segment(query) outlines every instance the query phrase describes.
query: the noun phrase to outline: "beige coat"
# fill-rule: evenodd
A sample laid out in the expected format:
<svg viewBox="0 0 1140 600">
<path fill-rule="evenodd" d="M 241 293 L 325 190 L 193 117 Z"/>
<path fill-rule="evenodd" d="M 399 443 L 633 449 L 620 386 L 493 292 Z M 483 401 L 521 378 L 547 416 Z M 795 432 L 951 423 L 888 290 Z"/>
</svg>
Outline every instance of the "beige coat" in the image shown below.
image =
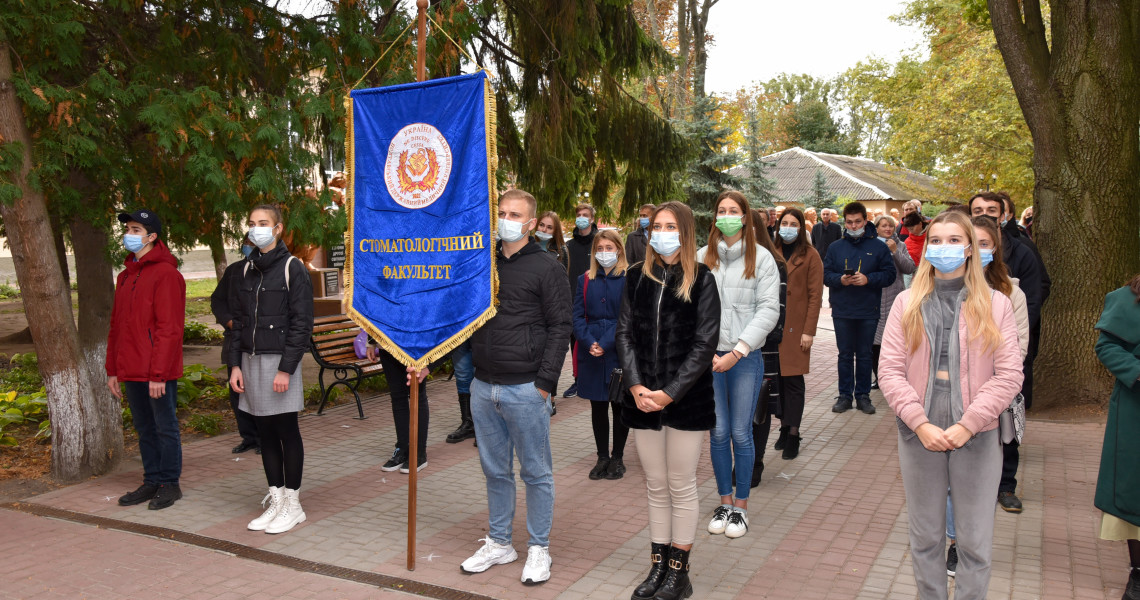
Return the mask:
<svg viewBox="0 0 1140 600">
<path fill-rule="evenodd" d="M 806 352 L 801 349 L 800 343 L 802 334 L 815 336 L 822 300 L 823 276 L 823 264 L 818 252 L 810 245 L 804 255 L 794 255 L 787 263 L 786 313 L 783 337 L 779 347 L 781 375 L 790 376 L 807 374 L 810 370 L 810 349 Z"/>
</svg>

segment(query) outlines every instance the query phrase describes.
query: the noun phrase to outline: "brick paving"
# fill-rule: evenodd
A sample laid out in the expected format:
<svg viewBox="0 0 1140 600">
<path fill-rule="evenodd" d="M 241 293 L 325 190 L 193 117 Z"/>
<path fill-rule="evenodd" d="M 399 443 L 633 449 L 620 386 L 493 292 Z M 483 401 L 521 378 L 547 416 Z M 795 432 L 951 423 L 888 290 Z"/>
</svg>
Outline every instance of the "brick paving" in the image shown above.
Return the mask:
<svg viewBox="0 0 1140 600">
<path fill-rule="evenodd" d="M 459 423 L 453 382 L 430 382 L 429 464 L 419 476 L 417 569 L 405 570 L 407 475 L 379 471 L 395 443 L 387 396 L 365 401 L 367 421 L 354 420 L 355 407 L 347 405 L 300 419 L 307 451 L 302 500 L 309 520 L 286 534 L 274 536 L 245 530 L 245 523 L 259 513 L 265 484 L 257 456 L 229 454 L 234 435 L 189 443 L 184 449 L 183 501 L 164 511 L 117 507 L 117 496 L 137 485 L 141 469 L 137 461 L 117 473 L 27 499 L 31 503 L 122 521 L 192 533 L 274 553 L 499 598 L 553 599 L 626 598 L 644 575 L 648 542 L 642 469 L 631 439 L 626 450 L 627 476 L 621 481 L 589 481 L 586 476 L 595 459 L 588 406 L 581 399 L 560 399 L 552 430 L 556 491 L 552 580 L 540 587 L 523 587 L 519 582 L 526 542 L 525 497 L 521 481 L 514 530 L 520 561 L 475 575 L 461 575 L 457 565 L 477 548 L 487 529 L 486 493 L 476 451 L 469 442 L 451 445 L 442 440 Z M 751 492 L 749 534 L 736 540 L 699 533 L 693 555 L 692 576 L 697 598 L 914 598 L 915 590 L 907 542 L 905 499 L 896 457 L 896 427 L 883 399 L 874 393 L 878 414 L 831 413 L 835 348 L 826 309 L 813 354 L 800 458 L 787 462 L 768 449 L 763 484 Z M 0 512 L 0 598 L 128 598 L 152 595 L 184 598 L 289 597 L 352 598 L 408 596 L 345 580 L 308 573 L 180 543 L 5 510 Z M 991 598 L 1029 599 L 1118 598 L 1128 577 L 1125 545 L 1095 539 L 1100 516 L 1092 504 L 1103 426 L 1098 423 L 1058 423 L 1031 420 L 1022 452 L 1019 492 L 1026 508 L 1020 516 L 997 511 Z M 718 502 L 706 445 L 698 473 L 704 522 Z M 569 360 L 559 388 L 570 383 Z"/>
</svg>

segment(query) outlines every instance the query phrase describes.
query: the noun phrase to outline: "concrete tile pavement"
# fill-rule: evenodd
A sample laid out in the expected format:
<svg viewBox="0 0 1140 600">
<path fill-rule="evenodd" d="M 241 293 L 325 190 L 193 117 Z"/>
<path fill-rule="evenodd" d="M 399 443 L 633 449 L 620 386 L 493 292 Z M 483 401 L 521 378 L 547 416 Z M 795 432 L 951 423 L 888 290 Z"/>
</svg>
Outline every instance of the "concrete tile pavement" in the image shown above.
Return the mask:
<svg viewBox="0 0 1140 600">
<path fill-rule="evenodd" d="M 184 448 L 184 499 L 166 511 L 118 507 L 114 499 L 138 484 L 139 467 L 29 499 L 34 503 L 122 521 L 194 533 L 288 556 L 417 581 L 497 598 L 626 598 L 647 569 L 644 479 L 632 440 L 626 447 L 627 476 L 619 481 L 589 481 L 586 476 L 595 459 L 588 406 L 582 399 L 560 399 L 552 427 L 557 499 L 552 543 L 553 577 L 545 586 L 524 587 L 518 582 L 526 552 L 525 493 L 520 482 L 514 530 L 520 561 L 476 575 L 461 575 L 457 565 L 478 547 L 487 527 L 486 493 L 477 454 L 470 443 L 444 444 L 443 437 L 459 423 L 453 383 L 429 383 L 430 426 L 427 468 L 420 473 L 416 571 L 405 570 L 406 475 L 379 471 L 395 442 L 387 396 L 366 402 L 367 421 L 355 421 L 353 405 L 301 420 L 307 453 L 302 499 L 309 521 L 279 537 L 245 531 L 245 523 L 259 513 L 265 486 L 258 459 L 230 455 L 231 436 L 191 443 Z M 749 534 L 738 540 L 698 533 L 691 574 L 699 598 L 914 598 L 907 542 L 905 502 L 897 463 L 894 418 L 876 392 L 877 415 L 831 413 L 835 348 L 826 309 L 814 347 L 800 458 L 789 462 L 768 450 L 763 484 L 751 492 Z M 1020 516 L 998 512 L 991 598 L 1119 598 L 1127 575 L 1124 545 L 1095 540 L 1099 515 L 1092 504 L 1102 425 L 1031 422 L 1022 451 L 1021 495 L 1027 509 Z M 123 567 L 113 548 L 157 558 L 153 568 L 172 569 L 175 596 L 226 597 L 232 579 L 245 597 L 271 597 L 279 586 L 293 596 L 309 590 L 317 597 L 360 597 L 358 588 L 380 594 L 372 588 L 175 543 L 0 510 L 0 551 L 19 560 L 0 561 L 1 597 L 36 597 L 59 590 L 92 598 L 133 597 L 149 582 L 147 566 Z M 703 525 L 718 501 L 706 446 L 699 471 Z M 570 383 L 569 360 L 559 387 L 564 390 Z M 68 556 L 66 575 L 60 575 L 61 556 Z"/>
</svg>

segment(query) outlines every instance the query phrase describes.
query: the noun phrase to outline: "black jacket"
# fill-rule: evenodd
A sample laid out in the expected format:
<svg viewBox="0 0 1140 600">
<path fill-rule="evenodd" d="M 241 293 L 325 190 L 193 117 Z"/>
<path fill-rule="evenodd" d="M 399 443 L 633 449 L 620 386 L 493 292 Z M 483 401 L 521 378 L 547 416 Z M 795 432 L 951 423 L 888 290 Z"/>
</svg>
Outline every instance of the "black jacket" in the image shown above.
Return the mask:
<svg viewBox="0 0 1140 600">
<path fill-rule="evenodd" d="M 834 222 L 828 223 L 821 221 L 813 227 L 811 233 L 812 243 L 822 259 L 826 258 L 826 254 L 829 246 L 843 237 L 843 229 L 839 224 Z"/>
<path fill-rule="evenodd" d="M 1043 304 L 1049 293 L 1051 284 L 1042 261 L 1034 251 L 1035 247 L 1027 238 L 1021 237 L 1015 226 L 1011 227 L 1007 224 L 1002 230 L 1002 239 L 1003 259 L 1008 269 L 1010 277 L 1018 278 L 1020 289 L 1025 293 L 1030 326 L 1035 327 L 1039 324 Z"/>
<path fill-rule="evenodd" d="M 476 379 L 492 384 L 511 385 L 534 382 L 535 386 L 546 392 L 554 391 L 568 349 L 572 323 L 572 308 L 570 292 L 564 269 L 552 253 L 544 251 L 537 242 L 532 241 L 509 258 L 503 257 L 501 242 L 498 246 L 496 265 L 499 278 L 498 307 L 496 315 L 472 335 L 471 346 Z"/>
<path fill-rule="evenodd" d="M 301 260 L 289 260 L 291 255 L 283 243 L 279 242 L 267 255 L 255 250 L 235 278 L 234 327 L 226 334 L 231 337 L 229 365 L 241 365 L 241 353 L 260 354 L 282 354 L 278 371 L 293 374 L 309 347 L 314 317 L 312 284 L 307 270 Z M 285 268 L 289 267 L 289 280 L 286 286 Z"/>
<path fill-rule="evenodd" d="M 616 347 L 623 374 L 622 422 L 631 428 L 660 430 L 663 426 L 690 431 L 710 430 L 716 423 L 711 365 L 719 337 L 720 315 L 720 298 L 715 279 L 705 264 L 698 264 L 698 277 L 692 288 L 690 303 L 678 298 L 673 291 L 682 279 L 681 267 L 676 265 L 665 268 L 655 266 L 659 283 L 643 275 L 643 265 L 632 266 L 626 273 L 626 284 L 616 335 Z M 638 409 L 628 388 L 637 385 L 663 391 L 674 400 L 660 411 L 646 413 Z"/>
<path fill-rule="evenodd" d="M 228 323 L 233 320 L 236 310 L 236 295 L 237 287 L 234 283 L 241 278 L 241 273 L 246 265 L 246 259 L 229 264 L 223 274 L 210 298 L 212 313 L 218 324 L 222 325 L 226 332 L 223 342 L 221 359 L 223 364 L 229 365 L 230 355 L 233 338 L 228 333 L 230 327 Z"/>
<path fill-rule="evenodd" d="M 646 250 L 648 243 L 648 230 L 639 227 L 627 235 L 625 242 L 625 252 L 628 264 L 631 265 L 644 261 Z"/>
<path fill-rule="evenodd" d="M 598 230 L 597 225 L 593 224 L 587 235 L 581 235 L 578 229 L 574 228 L 572 239 L 566 243 L 568 254 L 568 263 L 566 267 L 569 289 L 574 289 L 577 282 L 578 277 L 587 271 L 589 267 L 593 240 Z"/>
</svg>

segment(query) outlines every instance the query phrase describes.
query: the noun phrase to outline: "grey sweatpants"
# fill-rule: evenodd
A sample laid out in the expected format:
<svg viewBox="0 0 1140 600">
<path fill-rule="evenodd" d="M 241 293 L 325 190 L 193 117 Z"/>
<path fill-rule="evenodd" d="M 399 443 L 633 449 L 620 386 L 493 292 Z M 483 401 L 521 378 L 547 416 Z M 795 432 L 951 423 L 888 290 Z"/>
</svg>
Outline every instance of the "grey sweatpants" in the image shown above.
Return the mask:
<svg viewBox="0 0 1140 600">
<path fill-rule="evenodd" d="M 948 598 L 948 584 L 945 566 L 945 535 L 947 487 L 954 506 L 959 562 L 955 578 L 956 600 L 980 600 L 986 597 L 990 576 L 996 501 L 1002 466 L 1002 451 L 998 429 L 978 434 L 961 448 L 950 452 L 933 452 L 925 449 L 918 436 L 900 423 L 899 460 L 906 495 L 912 563 L 921 600 L 944 600 Z"/>
</svg>

